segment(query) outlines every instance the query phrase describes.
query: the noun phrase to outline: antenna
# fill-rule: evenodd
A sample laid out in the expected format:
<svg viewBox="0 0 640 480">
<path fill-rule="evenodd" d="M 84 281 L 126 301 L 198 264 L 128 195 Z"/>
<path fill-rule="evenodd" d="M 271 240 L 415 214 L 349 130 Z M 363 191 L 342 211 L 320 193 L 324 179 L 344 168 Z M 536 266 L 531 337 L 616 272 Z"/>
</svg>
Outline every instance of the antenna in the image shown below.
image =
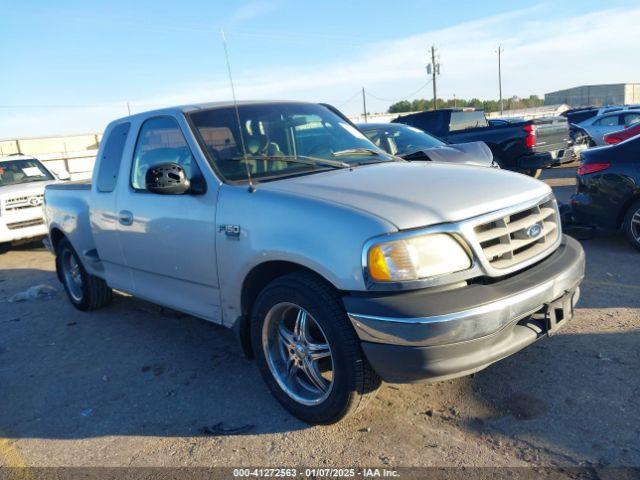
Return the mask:
<svg viewBox="0 0 640 480">
<path fill-rule="evenodd" d="M 223 29 L 221 27 L 220 32 L 223 44 L 227 69 L 232 93 L 232 97 L 240 136 L 241 147 L 249 184 L 249 192 L 252 193 L 255 191 L 255 187 L 253 183 L 250 171 L 243 133 L 235 91 L 229 58 L 226 37 Z"/>
</svg>

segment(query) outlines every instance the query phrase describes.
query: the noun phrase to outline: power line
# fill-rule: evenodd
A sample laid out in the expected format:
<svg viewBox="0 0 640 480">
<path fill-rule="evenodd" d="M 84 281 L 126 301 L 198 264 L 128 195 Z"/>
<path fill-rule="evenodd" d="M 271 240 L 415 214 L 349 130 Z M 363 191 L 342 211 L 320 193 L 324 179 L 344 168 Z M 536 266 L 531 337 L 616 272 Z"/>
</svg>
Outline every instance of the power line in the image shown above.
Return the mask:
<svg viewBox="0 0 640 480">
<path fill-rule="evenodd" d="M 339 104 L 337 107 L 339 109 L 343 106 L 351 101 L 359 95 L 361 94 L 361 90 L 359 89 L 350 97 L 345 101 Z"/>
<path fill-rule="evenodd" d="M 418 93 L 431 84 L 432 80 L 433 79 L 429 79 L 428 81 L 421 86 L 416 90 L 408 94 L 403 97 L 395 99 L 384 98 L 373 94 L 368 91 L 365 94 L 379 101 L 392 102 L 394 103 L 405 100 L 413 96 Z"/>
</svg>

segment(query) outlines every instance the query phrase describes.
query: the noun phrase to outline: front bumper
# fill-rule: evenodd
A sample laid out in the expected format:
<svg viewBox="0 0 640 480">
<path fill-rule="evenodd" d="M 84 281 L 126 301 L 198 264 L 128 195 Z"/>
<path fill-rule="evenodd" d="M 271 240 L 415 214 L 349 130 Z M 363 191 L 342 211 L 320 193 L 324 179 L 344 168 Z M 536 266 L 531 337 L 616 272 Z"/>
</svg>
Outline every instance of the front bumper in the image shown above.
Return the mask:
<svg viewBox="0 0 640 480">
<path fill-rule="evenodd" d="M 39 219 L 31 220 L 33 226 L 28 219 L 22 225 L 18 222 L 8 224 L 13 228 L 9 228 L 7 225 L 8 222 L 0 221 L 0 243 L 7 243 L 20 241 L 45 236 L 47 233 L 47 228 L 43 221 L 40 223 L 34 224 Z"/>
<path fill-rule="evenodd" d="M 479 370 L 523 348 L 566 322 L 572 315 L 572 308 L 579 296 L 579 285 L 584 276 L 584 253 L 579 243 L 569 237 L 563 237 L 560 247 L 548 257 L 529 269 L 492 284 L 473 284 L 457 289 L 442 291 L 427 289 L 403 293 L 354 295 L 344 297 L 343 301 L 352 323 L 362 343 L 363 349 L 373 367 L 385 380 L 395 382 L 411 382 L 423 380 L 439 380 L 468 374 Z M 557 311 L 561 321 L 551 323 Z"/>
</svg>

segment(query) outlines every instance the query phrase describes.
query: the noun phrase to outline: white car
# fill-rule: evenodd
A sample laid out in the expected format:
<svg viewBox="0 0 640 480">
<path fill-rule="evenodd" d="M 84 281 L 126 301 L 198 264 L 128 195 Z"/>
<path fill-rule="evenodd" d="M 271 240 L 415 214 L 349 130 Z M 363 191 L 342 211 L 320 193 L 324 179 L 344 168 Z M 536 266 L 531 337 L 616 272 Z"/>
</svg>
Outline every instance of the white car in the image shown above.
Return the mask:
<svg viewBox="0 0 640 480">
<path fill-rule="evenodd" d="M 68 175 L 62 173 L 59 177 L 33 157 L 18 155 L 0 158 L 0 251 L 5 250 L 14 243 L 46 236 L 47 230 L 43 216 L 43 200 L 45 186 L 68 179 Z"/>
</svg>

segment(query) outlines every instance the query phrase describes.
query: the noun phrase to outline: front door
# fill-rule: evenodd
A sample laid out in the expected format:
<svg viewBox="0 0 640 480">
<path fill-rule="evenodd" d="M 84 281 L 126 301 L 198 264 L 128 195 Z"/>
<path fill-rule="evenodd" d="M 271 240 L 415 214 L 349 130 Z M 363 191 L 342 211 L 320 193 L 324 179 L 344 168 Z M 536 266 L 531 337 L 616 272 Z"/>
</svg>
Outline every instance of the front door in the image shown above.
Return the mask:
<svg viewBox="0 0 640 480">
<path fill-rule="evenodd" d="M 140 127 L 134 151 L 128 183 L 120 189 L 117 208 L 119 236 L 126 263 L 131 272 L 134 285 L 133 292 L 136 296 L 217 322 L 221 320 L 219 291 L 215 252 L 215 226 L 217 185 L 209 185 L 205 194 L 155 194 L 145 190 L 145 172 L 152 166 L 163 163 L 177 163 L 181 165 L 189 178 L 202 177 L 202 172 L 188 144 L 176 118 L 169 116 L 161 116 L 148 119 Z"/>
</svg>

